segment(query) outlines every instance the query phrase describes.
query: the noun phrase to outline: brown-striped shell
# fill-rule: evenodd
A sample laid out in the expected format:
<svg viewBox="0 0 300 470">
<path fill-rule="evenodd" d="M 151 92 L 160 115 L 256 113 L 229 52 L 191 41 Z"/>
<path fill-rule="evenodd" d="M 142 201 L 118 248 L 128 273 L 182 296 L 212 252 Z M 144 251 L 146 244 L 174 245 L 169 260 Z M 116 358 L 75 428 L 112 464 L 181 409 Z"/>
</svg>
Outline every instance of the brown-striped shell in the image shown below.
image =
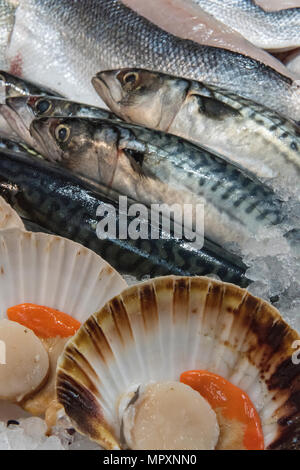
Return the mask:
<svg viewBox="0 0 300 470">
<path fill-rule="evenodd" d="M 178 380 L 182 371 L 194 369 L 205 369 L 220 375 L 241 388 L 249 395 L 259 413 L 263 427 L 266 449 L 300 449 L 300 366 L 297 362 L 297 342 L 300 336 L 288 326 L 274 307 L 237 286 L 203 277 L 179 277 L 169 276 L 148 281 L 128 288 L 110 301 L 98 312 L 90 317 L 68 343 L 58 364 L 57 385 L 57 396 L 78 430 L 108 449 L 122 448 L 117 408 L 120 396 L 133 385 L 156 381 Z"/>
</svg>

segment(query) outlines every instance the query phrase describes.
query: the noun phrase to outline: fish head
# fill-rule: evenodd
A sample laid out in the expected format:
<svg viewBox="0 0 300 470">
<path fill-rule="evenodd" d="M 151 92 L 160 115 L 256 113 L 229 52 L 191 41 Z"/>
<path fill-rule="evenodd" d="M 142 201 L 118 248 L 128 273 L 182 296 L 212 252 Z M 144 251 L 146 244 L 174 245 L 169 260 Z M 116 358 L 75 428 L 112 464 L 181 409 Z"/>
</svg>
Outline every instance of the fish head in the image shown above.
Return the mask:
<svg viewBox="0 0 300 470">
<path fill-rule="evenodd" d="M 38 149 L 33 138 L 30 133 L 30 125 L 34 117 L 30 109 L 27 105 L 27 97 L 23 96 L 17 97 L 10 97 L 6 99 L 5 104 L 0 104 L 0 113 L 7 124 L 11 129 L 18 137 L 21 141 L 25 143 L 32 148 L 38 151 Z"/>
<path fill-rule="evenodd" d="M 110 109 L 126 121 L 165 131 L 168 130 L 183 102 L 186 96 L 189 85 L 188 81 L 170 76 L 161 73 L 133 68 L 99 72 L 92 80 L 94 88 Z"/>
<path fill-rule="evenodd" d="M 66 115 L 63 113 L 65 106 L 60 104 L 60 101 L 65 102 L 59 98 L 56 99 L 51 97 L 38 95 L 31 95 L 29 96 L 19 96 L 11 97 L 6 99 L 6 104 L 13 112 L 17 114 L 24 124 L 29 130 L 31 122 L 35 119 L 41 117 L 49 117 L 54 115 L 61 116 Z"/>
<path fill-rule="evenodd" d="M 52 90 L 38 85 L 11 74 L 7 72 L 0 70 L 0 103 L 5 103 L 6 98 L 20 96 L 28 96 L 33 95 L 46 96 L 61 97 L 58 93 Z"/>
<path fill-rule="evenodd" d="M 34 119 L 30 126 L 30 132 L 33 139 L 37 142 L 41 149 L 41 154 L 47 159 L 51 161 L 61 161 L 68 158 L 69 150 L 69 145 L 70 131 L 69 126 L 66 125 L 63 118 L 54 118 L 44 117 L 42 118 Z"/>
<path fill-rule="evenodd" d="M 32 96 L 32 95 L 27 98 L 26 99 L 26 103 L 29 110 L 30 108 L 31 115 L 35 117 L 33 118 L 47 117 L 52 116 L 54 113 L 54 105 L 51 97 L 38 95 Z"/>
<path fill-rule="evenodd" d="M 5 121 L 10 126 L 11 130 L 15 132 L 20 140 L 25 143 L 33 149 L 42 154 L 43 149 L 40 145 L 38 140 L 37 140 L 31 135 L 30 126 L 33 120 L 41 116 L 50 115 L 53 111 L 54 106 L 53 105 L 50 97 L 37 95 L 31 96 L 17 96 L 6 98 L 5 105 L 0 105 L 0 113 Z"/>
<path fill-rule="evenodd" d="M 104 184 L 109 185 L 112 179 L 117 164 L 118 156 L 118 145 L 119 135 L 118 131 L 104 121 L 85 118 L 61 117 L 36 118 L 31 125 L 31 134 L 43 147 L 43 154 L 48 160 L 55 161 L 60 161 L 66 167 Z"/>
<path fill-rule="evenodd" d="M 57 97 L 45 96 L 29 96 L 27 103 L 29 107 L 30 107 L 36 118 L 44 117 L 61 116 L 69 117 L 76 116 L 79 108 L 85 106 L 80 104 Z"/>
<path fill-rule="evenodd" d="M 6 99 L 6 106 L 11 109 L 11 113 L 14 113 L 16 119 L 20 119 L 28 131 L 29 132 L 30 125 L 32 120 L 36 118 L 36 114 L 32 108 L 29 104 L 29 100 L 31 100 L 35 98 L 39 99 L 40 97 L 15 96 L 17 97 L 10 97 Z"/>
<path fill-rule="evenodd" d="M 65 117 L 88 117 L 92 118 L 97 116 L 97 118 L 102 118 L 106 119 L 109 113 L 108 111 L 92 106 L 83 103 L 71 101 L 70 100 L 58 97 L 46 96 L 29 96 L 27 103 L 31 108 L 36 118 L 43 117 L 50 117 L 54 116 Z"/>
</svg>

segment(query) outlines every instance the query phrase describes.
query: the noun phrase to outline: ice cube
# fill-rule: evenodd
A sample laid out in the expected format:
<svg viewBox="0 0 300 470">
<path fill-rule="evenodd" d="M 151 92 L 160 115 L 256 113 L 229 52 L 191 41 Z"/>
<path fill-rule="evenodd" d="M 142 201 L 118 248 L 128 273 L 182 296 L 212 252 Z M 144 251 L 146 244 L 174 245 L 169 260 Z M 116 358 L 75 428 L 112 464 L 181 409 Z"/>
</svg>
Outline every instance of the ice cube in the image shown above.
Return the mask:
<svg viewBox="0 0 300 470">
<path fill-rule="evenodd" d="M 37 447 L 37 450 L 65 450 L 58 437 L 56 436 L 51 436 L 47 438 L 46 439 L 42 444 Z"/>
</svg>

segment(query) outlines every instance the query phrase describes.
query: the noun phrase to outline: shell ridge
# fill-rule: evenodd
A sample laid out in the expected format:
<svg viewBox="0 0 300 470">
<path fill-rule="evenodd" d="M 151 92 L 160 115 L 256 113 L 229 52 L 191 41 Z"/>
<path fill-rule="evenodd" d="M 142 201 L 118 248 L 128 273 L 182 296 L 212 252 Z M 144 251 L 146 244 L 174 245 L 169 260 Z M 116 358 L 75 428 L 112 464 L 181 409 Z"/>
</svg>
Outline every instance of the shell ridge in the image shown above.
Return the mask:
<svg viewBox="0 0 300 470">
<path fill-rule="evenodd" d="M 1 240 L 1 244 L 2 250 L 4 253 L 5 261 L 5 268 L 2 268 L 3 271 L 8 281 L 7 291 L 4 292 L 6 298 L 6 292 L 9 293 L 8 298 L 9 299 L 7 303 L 7 304 L 11 306 L 13 301 L 12 302 L 13 294 L 13 280 L 11 263 L 9 257 L 8 253 L 9 253 L 8 249 L 7 244 L 3 238 L 2 236 Z M 1 314 L 3 315 L 4 313 L 2 310 Z M 6 310 L 5 313 L 6 315 Z"/>
<path fill-rule="evenodd" d="M 99 407 L 99 403 L 95 401 L 94 397 L 85 387 L 81 387 L 71 378 L 62 373 L 57 386 L 58 394 L 61 401 L 64 405 L 65 409 L 75 424 L 76 429 L 85 434 L 89 434 L 91 438 L 97 442 L 99 442 L 107 448 L 113 449 L 119 446 L 114 435 L 110 430 L 109 427 L 103 418 L 102 411 Z M 72 396 L 73 400 L 69 399 Z"/>
<path fill-rule="evenodd" d="M 221 321 L 218 330 L 218 334 L 220 339 L 220 343 L 218 349 L 218 356 L 216 359 L 216 369 L 221 376 L 228 377 L 229 375 L 229 371 L 232 370 L 233 352 L 233 347 L 231 339 L 233 335 L 234 322 L 236 313 L 240 307 L 241 304 L 246 294 L 243 292 L 238 291 L 239 295 L 238 301 L 234 304 L 232 297 L 231 287 L 229 287 L 227 284 L 224 289 L 221 309 L 222 309 L 224 320 L 224 322 Z M 227 305 L 226 298 L 229 294 L 231 301 L 231 306 Z"/>
<path fill-rule="evenodd" d="M 220 308 L 222 293 L 222 288 L 220 284 L 216 282 L 211 281 L 209 284 L 203 312 L 203 332 L 204 346 L 201 360 L 203 363 L 203 368 L 208 369 L 209 364 L 210 360 L 213 356 L 213 350 L 215 346 L 216 340 L 215 333 L 215 329 L 217 321 L 218 313 L 218 309 Z M 213 299 L 215 293 L 216 295 L 216 301 Z M 211 370 L 214 371 L 214 365 L 213 365 Z"/>
<path fill-rule="evenodd" d="M 71 286 L 72 278 L 74 275 L 76 263 L 76 254 L 72 257 L 72 251 L 73 251 L 71 246 L 65 243 L 64 239 L 62 244 L 60 241 L 62 240 L 58 240 L 58 251 L 64 244 L 63 254 L 64 252 L 64 260 L 61 261 L 64 266 L 70 265 L 67 271 L 65 268 L 65 272 L 64 283 L 64 288 L 61 292 L 60 305 L 62 309 L 66 302 L 66 298 L 71 298 L 74 296 L 70 296 L 70 290 L 72 290 L 72 284 Z M 58 282 L 55 287 L 59 288 Z M 71 258 L 71 263 L 70 261 Z"/>
<path fill-rule="evenodd" d="M 112 409 L 111 405 L 107 400 L 106 395 L 99 392 L 99 386 L 101 383 L 100 378 L 96 372 L 92 365 L 80 352 L 77 347 L 73 344 L 69 344 L 65 352 L 65 357 L 73 364 L 73 368 L 67 372 L 70 377 L 73 377 L 74 369 L 77 368 L 81 374 L 81 378 L 80 383 L 86 388 L 93 391 L 93 393 L 97 399 L 100 407 L 103 411 L 103 415 L 112 417 Z M 73 374 L 71 373 L 73 370 Z M 78 382 L 78 375 L 77 380 Z"/>
<path fill-rule="evenodd" d="M 137 376 L 143 378 L 147 369 L 147 364 L 146 366 L 143 353 L 144 351 L 145 340 L 144 325 L 144 321 L 141 315 L 137 315 L 136 313 L 138 309 L 130 302 L 130 297 L 121 293 L 120 297 L 124 306 L 126 310 L 131 327 L 133 337 L 133 341 L 136 347 L 136 358 L 137 360 L 134 365 L 135 367 L 135 377 Z M 133 311 L 131 310 L 135 307 Z M 138 301 L 139 303 L 139 296 Z"/>
<path fill-rule="evenodd" d="M 78 279 L 76 287 L 76 292 L 72 294 L 71 305 L 71 311 L 76 312 L 74 315 L 75 318 L 78 319 L 78 313 L 85 308 L 81 303 L 81 299 L 86 299 L 86 297 L 89 297 L 90 293 L 83 295 L 85 285 L 86 281 L 89 276 L 89 268 L 91 268 L 92 260 L 91 252 L 86 254 L 88 255 L 80 257 L 83 261 L 80 267 L 80 276 L 75 278 Z M 78 265 L 76 271 L 75 266 L 75 262 L 74 264 L 74 269 L 73 274 L 79 270 Z M 80 254 L 80 251 L 76 252 Z M 80 256 L 79 254 L 76 256 Z"/>
<path fill-rule="evenodd" d="M 204 317 L 205 301 L 203 301 L 203 296 L 207 297 L 210 281 L 203 283 L 201 278 L 191 278 L 192 299 L 196 298 L 195 299 L 195 303 L 193 308 L 192 313 L 194 317 L 195 330 L 198 334 L 194 336 L 194 344 L 192 347 L 192 354 L 191 352 L 192 361 L 191 362 L 193 367 L 201 369 L 204 365 L 200 359 L 198 359 L 202 357 L 202 351 L 203 345 L 205 341 L 202 334 L 202 326 L 204 321 Z"/>
<path fill-rule="evenodd" d="M 115 365 L 118 368 L 119 374 L 122 378 L 125 389 L 127 385 L 126 375 L 126 371 L 131 370 L 130 362 L 126 354 L 122 354 L 122 348 L 129 348 L 125 338 L 123 336 L 123 329 L 129 328 L 131 332 L 131 328 L 128 321 L 127 313 L 122 300 L 118 300 L 115 298 L 108 302 L 108 307 L 110 314 L 110 321 L 106 332 L 104 327 L 103 332 L 107 339 L 110 344 L 113 353 Z M 127 339 L 133 340 L 131 334 L 127 332 Z M 122 328 L 118 326 L 122 321 Z"/>
<path fill-rule="evenodd" d="M 158 307 L 157 303 L 158 301 L 155 289 L 155 283 L 153 284 L 146 283 L 141 285 L 139 291 L 140 306 L 144 322 L 144 328 L 145 346 L 147 362 L 147 369 L 149 372 L 149 377 L 153 380 L 158 379 L 159 373 L 157 373 L 157 364 L 164 361 L 164 357 L 161 357 L 160 351 L 159 330 Z"/>
<path fill-rule="evenodd" d="M 100 408 L 103 415 L 104 416 L 112 418 L 112 408 L 105 397 L 105 394 L 101 394 L 99 391 L 100 378 L 99 380 L 95 380 L 96 373 L 89 361 L 85 360 L 82 355 L 77 354 L 78 350 L 75 345 L 69 343 L 65 351 L 64 362 L 59 365 L 58 369 L 64 373 L 65 378 L 68 377 L 73 380 L 74 380 L 87 390 L 89 390 L 94 396 Z M 84 362 L 87 367 L 89 371 L 93 373 L 89 375 L 82 365 L 80 360 L 84 359 Z M 74 350 L 76 353 L 76 357 L 74 357 Z"/>
<path fill-rule="evenodd" d="M 82 328 L 86 333 L 88 335 L 89 341 L 93 348 L 96 354 L 100 356 L 103 367 L 108 365 L 114 363 L 114 354 L 104 333 L 103 330 L 99 324 L 96 315 L 92 315 Z M 117 378 L 117 374 L 114 368 L 110 367 L 110 372 L 107 380 L 104 380 L 104 374 L 102 374 L 102 367 L 93 365 L 94 368 L 100 376 L 100 380 L 106 384 L 109 380 L 109 376 L 114 386 L 115 390 L 119 390 L 119 382 Z M 102 343 L 103 348 L 96 343 L 99 338 Z"/>
</svg>

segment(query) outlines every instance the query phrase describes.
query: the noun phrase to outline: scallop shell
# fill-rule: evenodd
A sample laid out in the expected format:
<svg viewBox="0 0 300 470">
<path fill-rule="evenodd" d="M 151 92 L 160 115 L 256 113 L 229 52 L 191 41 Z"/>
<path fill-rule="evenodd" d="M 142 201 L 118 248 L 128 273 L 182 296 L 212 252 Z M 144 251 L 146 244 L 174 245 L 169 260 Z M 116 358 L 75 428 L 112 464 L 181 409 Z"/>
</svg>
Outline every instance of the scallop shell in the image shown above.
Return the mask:
<svg viewBox="0 0 300 470">
<path fill-rule="evenodd" d="M 57 376 L 57 394 L 60 402 L 78 430 L 108 449 L 121 449 L 119 423 L 116 410 L 120 396 L 134 384 L 148 383 L 154 381 L 178 380 L 182 371 L 194 369 L 206 369 L 222 376 L 245 391 L 250 397 L 259 413 L 263 428 L 266 449 L 300 449 L 300 365 L 293 364 L 294 341 L 299 340 L 299 335 L 285 323 L 276 309 L 266 302 L 253 296 L 245 290 L 233 285 L 202 277 L 191 278 L 170 276 L 156 279 L 128 288 L 109 302 L 97 313 L 91 316 L 68 343 L 58 363 Z"/>
<path fill-rule="evenodd" d="M 21 303 L 28 302 L 55 308 L 69 314 L 81 322 L 85 321 L 92 312 L 100 308 L 110 299 L 121 292 L 127 285 L 123 278 L 105 261 L 94 252 L 73 241 L 57 236 L 41 233 L 34 233 L 16 229 L 0 230 L 0 317 L 5 317 L 7 308 Z"/>
<path fill-rule="evenodd" d="M 24 229 L 24 225 L 21 219 L 15 210 L 13 210 L 11 206 L 0 196 L 0 230 L 14 228 Z"/>
</svg>

